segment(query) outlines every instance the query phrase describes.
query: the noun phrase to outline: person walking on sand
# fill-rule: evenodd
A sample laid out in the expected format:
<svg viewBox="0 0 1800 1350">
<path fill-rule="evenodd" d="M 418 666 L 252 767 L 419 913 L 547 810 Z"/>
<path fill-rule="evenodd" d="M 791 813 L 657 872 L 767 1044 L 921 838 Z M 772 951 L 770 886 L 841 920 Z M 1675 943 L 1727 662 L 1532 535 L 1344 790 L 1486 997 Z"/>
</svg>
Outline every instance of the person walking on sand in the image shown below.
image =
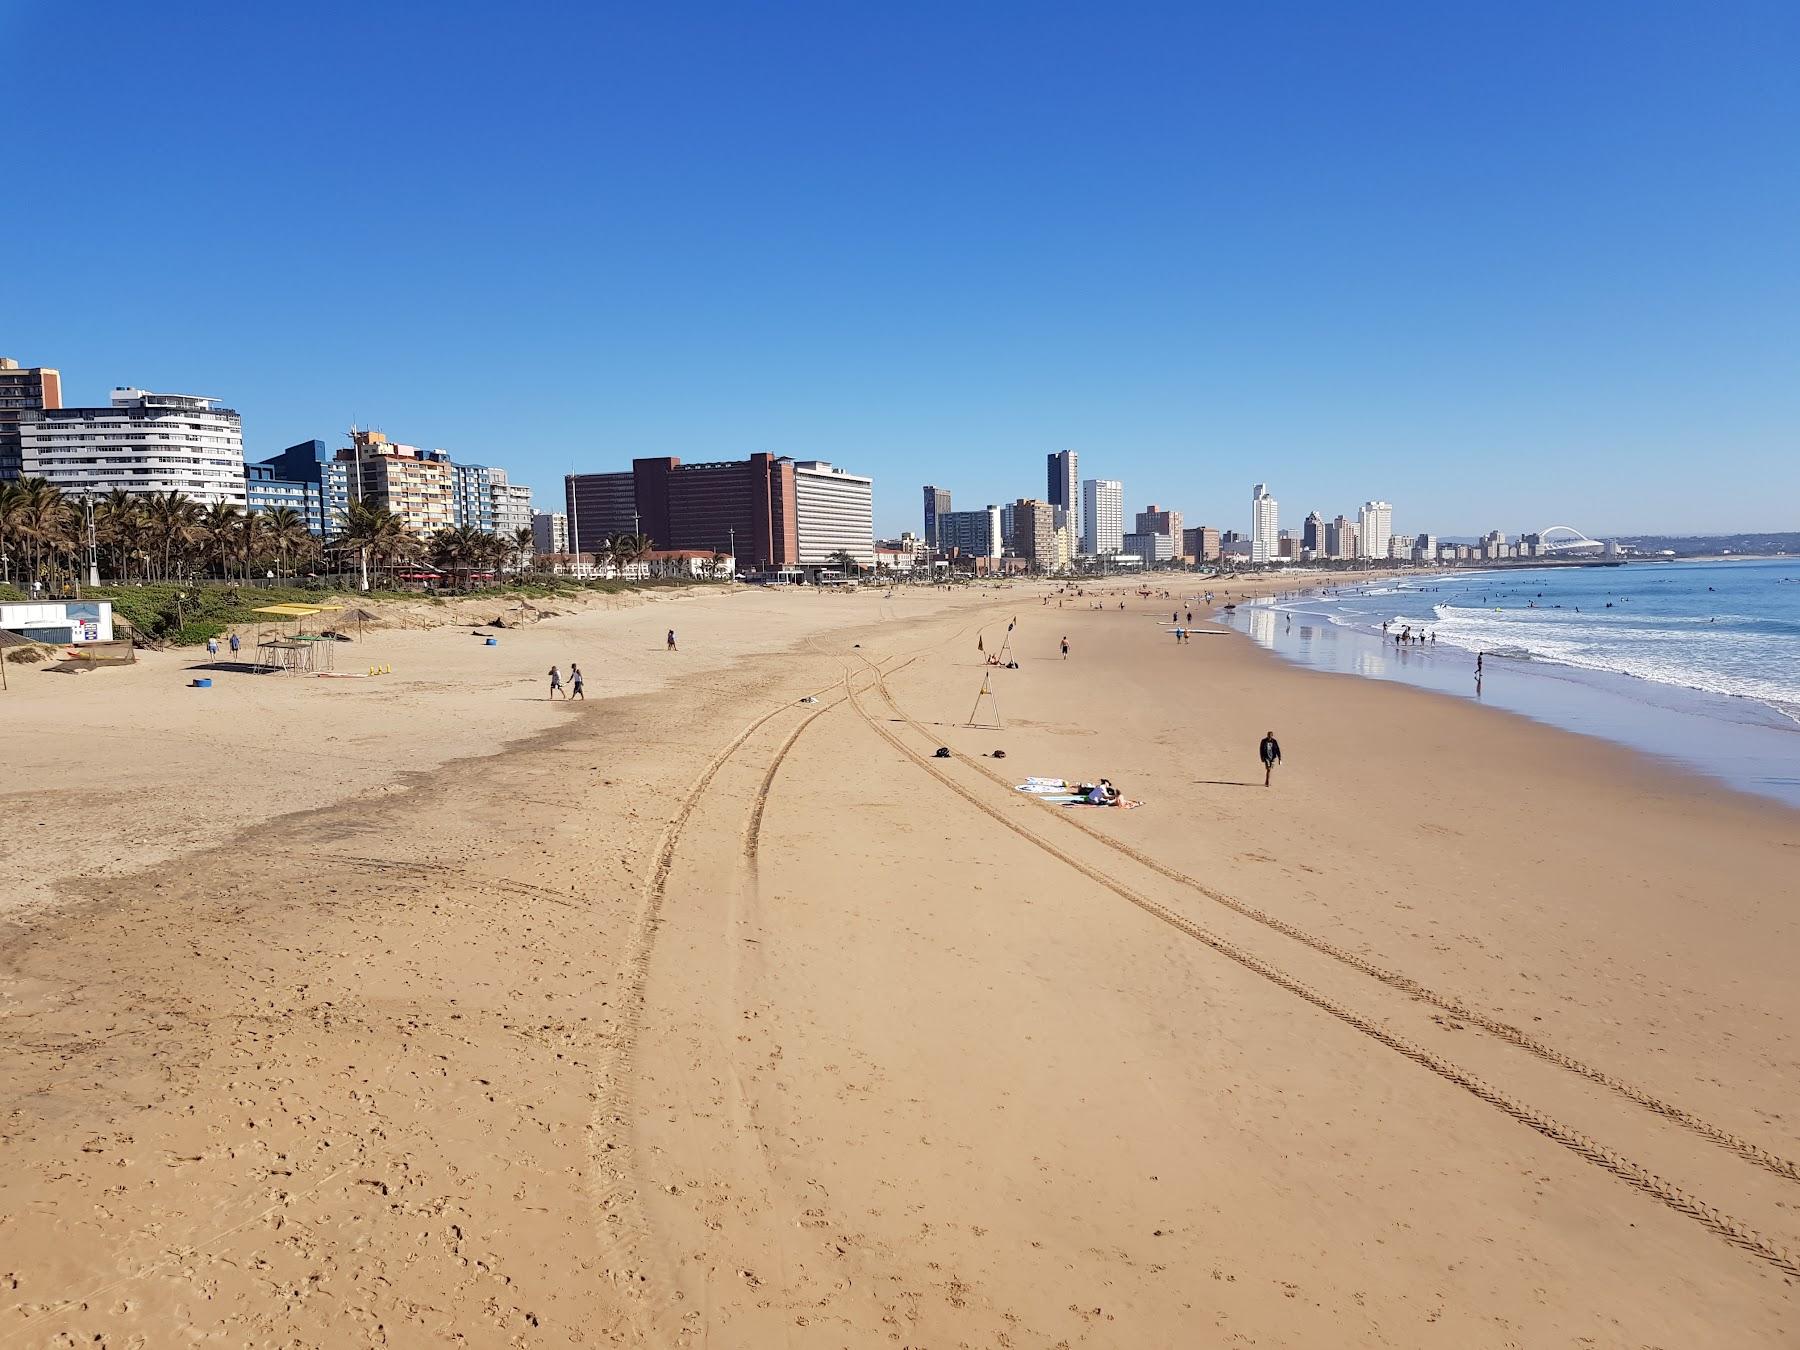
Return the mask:
<svg viewBox="0 0 1800 1350">
<path fill-rule="evenodd" d="M 585 701 L 584 684 L 584 678 L 577 663 L 571 662 L 570 672 L 571 686 L 570 699 L 579 698 Z"/>
<path fill-rule="evenodd" d="M 1259 755 L 1265 771 L 1265 787 L 1270 786 L 1273 767 L 1281 761 L 1281 748 L 1272 730 L 1266 733 L 1260 744 Z"/>
<path fill-rule="evenodd" d="M 666 644 L 667 651 L 674 651 L 678 650 L 675 630 L 671 629 L 667 631 Z"/>
<path fill-rule="evenodd" d="M 553 700 L 559 695 L 563 693 L 561 676 L 558 667 L 554 665 L 549 670 L 550 689 L 548 697 Z"/>
<path fill-rule="evenodd" d="M 209 636 L 206 642 L 206 649 L 210 657 L 215 656 L 219 653 L 219 646 L 216 636 Z"/>
<path fill-rule="evenodd" d="M 1062 659 L 1066 661 L 1068 658 L 1070 644 L 1066 635 L 1061 638 L 1061 651 Z"/>
<path fill-rule="evenodd" d="M 241 640 L 238 634 L 234 630 L 229 637 L 229 645 L 230 651 L 233 657 L 237 657 L 240 651 L 241 644 Z"/>
</svg>

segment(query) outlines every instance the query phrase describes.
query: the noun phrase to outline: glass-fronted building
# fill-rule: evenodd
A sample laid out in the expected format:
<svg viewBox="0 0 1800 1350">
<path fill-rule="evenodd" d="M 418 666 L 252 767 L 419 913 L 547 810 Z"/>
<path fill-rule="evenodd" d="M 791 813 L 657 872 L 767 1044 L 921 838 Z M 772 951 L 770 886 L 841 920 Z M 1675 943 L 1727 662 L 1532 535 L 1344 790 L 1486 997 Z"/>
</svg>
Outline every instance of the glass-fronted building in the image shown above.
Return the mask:
<svg viewBox="0 0 1800 1350">
<path fill-rule="evenodd" d="M 280 477 L 272 465 L 265 463 L 245 465 L 247 505 L 249 511 L 270 511 L 278 507 L 287 507 L 299 514 L 315 537 L 325 537 L 326 519 L 320 485 L 315 482 Z"/>
</svg>

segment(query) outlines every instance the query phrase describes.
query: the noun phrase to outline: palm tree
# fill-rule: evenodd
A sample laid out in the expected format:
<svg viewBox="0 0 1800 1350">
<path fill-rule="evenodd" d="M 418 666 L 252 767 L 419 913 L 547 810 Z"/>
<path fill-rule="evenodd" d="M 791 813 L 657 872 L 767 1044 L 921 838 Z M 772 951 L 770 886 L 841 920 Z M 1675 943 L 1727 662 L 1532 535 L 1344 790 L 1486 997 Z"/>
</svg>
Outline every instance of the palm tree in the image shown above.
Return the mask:
<svg viewBox="0 0 1800 1350">
<path fill-rule="evenodd" d="M 221 578 L 229 577 L 229 554 L 236 543 L 241 511 L 232 503 L 214 502 L 204 508 L 198 522 L 198 537 L 217 557 Z"/>
<path fill-rule="evenodd" d="M 340 530 L 335 542 L 341 548 L 354 550 L 359 554 L 361 573 L 360 590 L 369 591 L 369 563 L 372 555 L 379 561 L 394 560 L 410 549 L 411 541 L 398 517 L 389 511 L 358 501 L 352 503 L 340 518 Z"/>
<path fill-rule="evenodd" d="M 641 533 L 622 533 L 611 540 L 610 551 L 618 563 L 623 565 L 642 561 L 653 549 L 653 543 L 649 536 Z"/>
<path fill-rule="evenodd" d="M 122 489 L 114 489 L 95 506 L 96 543 L 109 555 L 112 575 L 128 580 L 130 569 L 130 559 L 141 551 L 145 529 L 145 514 L 140 498 Z"/>
<path fill-rule="evenodd" d="M 152 546 L 159 550 L 162 558 L 162 579 L 169 579 L 174 573 L 174 562 L 179 555 L 185 560 L 185 552 L 197 539 L 200 510 L 197 504 L 179 492 L 170 491 L 147 498 L 145 505 L 147 535 Z"/>
<path fill-rule="evenodd" d="M 830 565 L 836 568 L 848 577 L 860 573 L 860 566 L 856 559 L 845 550 L 840 549 L 830 554 L 827 560 Z"/>
<path fill-rule="evenodd" d="M 493 556 L 493 548 L 499 541 L 468 523 L 437 530 L 429 539 L 427 546 L 432 564 L 450 575 L 452 583 L 460 589 L 469 589 L 472 571 L 489 563 Z"/>
<path fill-rule="evenodd" d="M 312 538 L 303 515 L 292 507 L 278 506 L 263 515 L 267 544 L 276 554 L 278 576 L 289 576 L 288 560 L 291 552 L 298 557 L 311 543 Z"/>
<path fill-rule="evenodd" d="M 508 551 L 511 560 L 519 570 L 523 570 L 525 563 L 532 557 L 534 546 L 534 535 L 530 526 L 521 526 L 514 530 Z"/>
<path fill-rule="evenodd" d="M 19 481 L 0 482 L 0 560 L 4 560 L 6 577 L 11 578 L 14 543 L 23 544 L 22 518 L 24 493 Z M 19 560 L 20 579 L 23 579 L 25 564 L 22 556 Z"/>
</svg>

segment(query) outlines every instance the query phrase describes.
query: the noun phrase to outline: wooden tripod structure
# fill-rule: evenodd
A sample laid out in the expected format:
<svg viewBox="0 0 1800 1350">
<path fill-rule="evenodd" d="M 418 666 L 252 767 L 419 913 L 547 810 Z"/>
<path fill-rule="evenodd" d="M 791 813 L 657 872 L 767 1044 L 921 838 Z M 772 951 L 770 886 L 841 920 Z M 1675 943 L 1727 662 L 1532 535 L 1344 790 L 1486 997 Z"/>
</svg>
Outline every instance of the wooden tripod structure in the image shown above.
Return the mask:
<svg viewBox="0 0 1800 1350">
<path fill-rule="evenodd" d="M 976 726 L 975 718 L 980 709 L 983 699 L 987 699 L 991 706 L 994 718 L 993 729 L 1004 729 L 999 711 L 996 697 L 991 688 L 991 674 L 984 673 L 982 685 L 978 693 L 967 724 L 970 728 Z"/>
</svg>

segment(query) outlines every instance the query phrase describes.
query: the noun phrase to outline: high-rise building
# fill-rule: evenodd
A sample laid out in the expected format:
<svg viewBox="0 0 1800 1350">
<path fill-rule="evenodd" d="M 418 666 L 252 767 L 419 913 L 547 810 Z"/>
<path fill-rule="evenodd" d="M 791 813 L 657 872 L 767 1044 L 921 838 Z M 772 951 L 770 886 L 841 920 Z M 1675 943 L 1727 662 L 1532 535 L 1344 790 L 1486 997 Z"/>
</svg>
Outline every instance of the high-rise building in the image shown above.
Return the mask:
<svg viewBox="0 0 1800 1350">
<path fill-rule="evenodd" d="M 1184 528 L 1181 553 L 1197 562 L 1213 562 L 1221 558 L 1222 540 L 1220 531 L 1214 527 L 1201 527 Z"/>
<path fill-rule="evenodd" d="M 1308 514 L 1304 521 L 1301 539 L 1302 549 L 1311 551 L 1316 557 L 1325 549 L 1325 523 L 1317 510 Z"/>
<path fill-rule="evenodd" d="M 533 513 L 532 492 L 528 485 L 511 483 L 506 470 L 499 468 L 489 468 L 492 511 L 492 532 L 505 540 L 514 541 L 522 530 L 530 530 Z"/>
<path fill-rule="evenodd" d="M 634 489 L 640 532 L 648 535 L 658 548 L 734 550 L 742 570 L 759 571 L 792 567 L 798 562 L 794 462 L 762 451 L 740 461 L 683 464 L 674 456 L 633 460 Z"/>
<path fill-rule="evenodd" d="M 154 393 L 134 388 L 114 388 L 108 408 L 20 408 L 21 475 L 41 477 L 65 493 L 102 495 L 118 489 L 139 495 L 178 492 L 203 505 L 220 503 L 244 507 L 247 499 L 240 416 L 235 410 L 218 407 L 216 398 Z"/>
<path fill-rule="evenodd" d="M 354 430 L 349 453 L 352 466 L 352 486 L 358 500 L 371 507 L 388 511 L 398 517 L 407 532 L 422 538 L 455 523 L 453 469 L 447 453 L 392 442 L 381 432 Z"/>
<path fill-rule="evenodd" d="M 10 358 L 0 358 L 0 483 L 21 477 L 22 453 L 19 425 L 24 412 L 61 408 L 60 374 L 56 369 L 39 367 L 27 368 Z"/>
<path fill-rule="evenodd" d="M 924 512 L 923 517 L 923 536 L 927 544 L 934 552 L 947 546 L 941 541 L 938 520 L 952 510 L 952 499 L 950 490 L 927 485 L 923 489 Z"/>
<path fill-rule="evenodd" d="M 1328 559 L 1345 559 L 1354 556 L 1355 525 L 1340 513 L 1325 526 L 1323 553 Z"/>
<path fill-rule="evenodd" d="M 995 504 L 976 510 L 946 512 L 937 518 L 940 537 L 939 551 L 946 553 L 954 551 L 963 557 L 1000 558 L 1005 550 L 1001 508 Z"/>
<path fill-rule="evenodd" d="M 1047 499 L 1053 510 L 1053 525 L 1066 525 L 1078 530 L 1082 521 L 1077 452 L 1070 450 L 1048 454 L 1047 459 Z"/>
<path fill-rule="evenodd" d="M 283 507 L 296 511 L 305 522 L 309 533 L 316 537 L 325 537 L 327 518 L 319 482 L 302 479 L 282 477 L 271 462 L 245 464 L 246 509 L 251 512 L 264 512 Z"/>
<path fill-rule="evenodd" d="M 1277 555 L 1280 559 L 1289 560 L 1298 560 L 1300 549 L 1300 542 L 1288 529 L 1279 531 L 1277 542 Z"/>
<path fill-rule="evenodd" d="M 1392 504 L 1373 500 L 1364 503 L 1359 513 L 1357 533 L 1360 551 L 1357 556 L 1367 558 L 1382 558 L 1387 556 L 1388 542 L 1392 536 Z"/>
<path fill-rule="evenodd" d="M 1412 554 L 1413 542 L 1409 536 L 1399 535 L 1391 535 L 1386 556 L 1391 560 L 1405 561 L 1410 559 Z"/>
<path fill-rule="evenodd" d="M 1117 480 L 1089 479 L 1082 486 L 1082 517 L 1080 539 L 1080 551 L 1085 554 L 1108 555 L 1122 551 L 1123 544 L 1123 483 Z"/>
<path fill-rule="evenodd" d="M 603 543 L 624 534 L 638 532 L 638 515 L 635 496 L 635 480 L 632 472 L 570 474 L 565 476 L 565 500 L 570 550 L 576 554 L 596 552 Z"/>
<path fill-rule="evenodd" d="M 1054 510 L 1049 503 L 1036 499 L 1022 498 L 1013 503 L 1014 525 L 1014 536 L 1013 550 L 1016 555 L 1030 560 L 1034 566 L 1047 570 L 1055 569 Z"/>
<path fill-rule="evenodd" d="M 318 521 L 309 518 L 308 527 L 316 537 L 323 537 L 338 533 L 351 499 L 352 462 L 322 440 L 314 439 L 295 444 L 259 462 L 258 466 L 272 470 L 272 480 L 307 483 L 315 489 L 314 494 L 323 508 Z"/>
<path fill-rule="evenodd" d="M 797 562 L 804 567 L 831 565 L 837 552 L 846 553 L 862 567 L 874 567 L 872 478 L 853 474 L 823 461 L 792 462 L 795 499 Z"/>
<path fill-rule="evenodd" d="M 465 525 L 487 534 L 496 533 L 495 527 L 492 470 L 486 465 L 459 464 L 452 462 L 453 523 L 459 526 Z"/>
<path fill-rule="evenodd" d="M 565 555 L 569 553 L 569 541 L 568 518 L 564 512 L 534 512 L 532 520 L 533 552 L 539 555 Z"/>
<path fill-rule="evenodd" d="M 1178 550 L 1182 534 L 1182 517 L 1180 511 L 1166 510 L 1155 504 L 1136 514 L 1135 524 L 1137 533 L 1158 533 L 1170 535 L 1173 544 Z"/>
<path fill-rule="evenodd" d="M 1278 523 L 1278 503 L 1264 484 L 1256 484 L 1253 490 L 1251 544 L 1251 561 L 1255 564 L 1266 564 L 1277 555 Z"/>
<path fill-rule="evenodd" d="M 1437 554 L 1437 541 L 1434 535 L 1427 533 L 1421 533 L 1414 538 L 1412 556 L 1416 561 L 1431 561 L 1435 559 Z"/>
</svg>

